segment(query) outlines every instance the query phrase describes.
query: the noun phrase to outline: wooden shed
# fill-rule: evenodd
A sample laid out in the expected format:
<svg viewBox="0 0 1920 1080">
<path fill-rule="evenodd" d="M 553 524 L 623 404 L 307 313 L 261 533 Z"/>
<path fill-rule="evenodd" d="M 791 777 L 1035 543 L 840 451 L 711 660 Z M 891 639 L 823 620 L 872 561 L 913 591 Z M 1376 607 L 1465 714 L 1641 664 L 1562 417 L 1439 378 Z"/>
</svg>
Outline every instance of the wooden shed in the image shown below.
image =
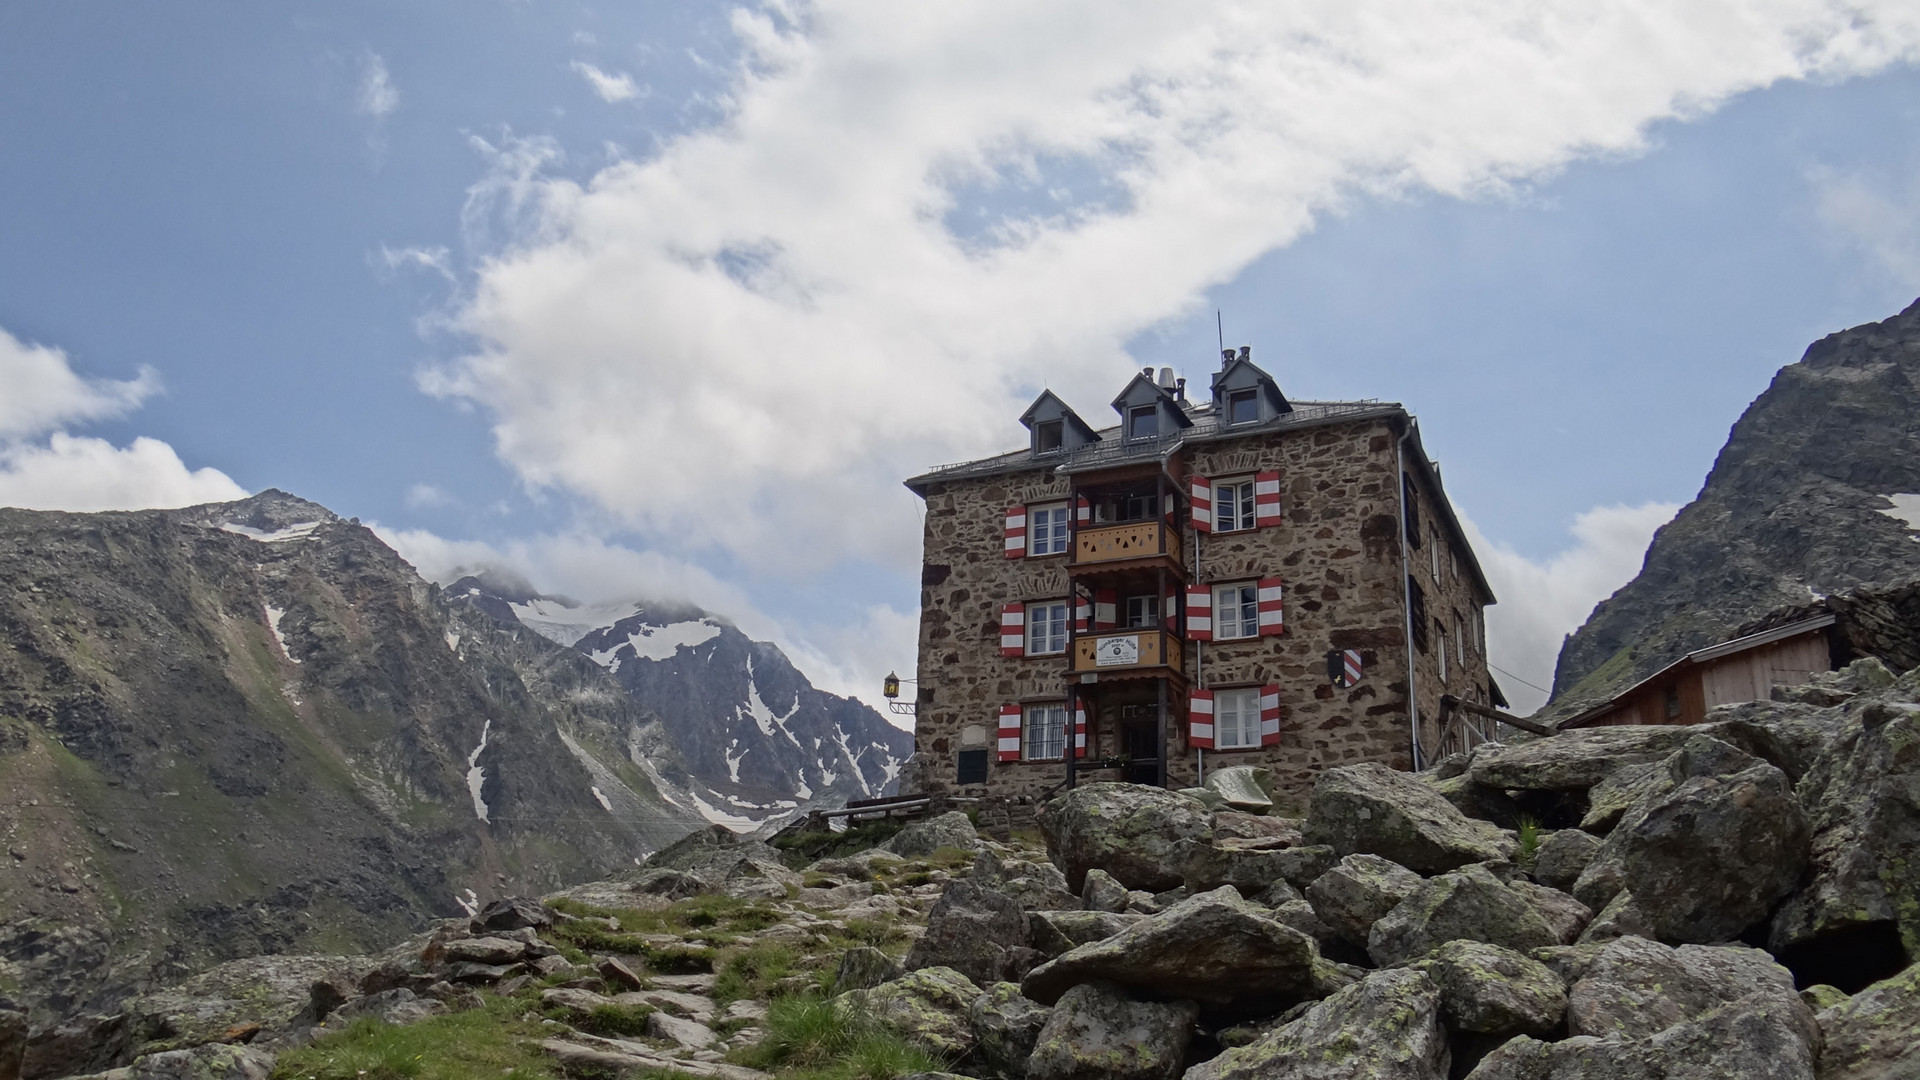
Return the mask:
<svg viewBox="0 0 1920 1080">
<path fill-rule="evenodd" d="M 1831 635 L 1837 617 L 1825 612 L 1689 653 L 1611 699 L 1558 724 L 1558 728 L 1664 724 L 1685 725 L 1703 722 L 1706 712 L 1715 706 L 1770 698 L 1773 687 L 1802 684 L 1817 673 L 1834 669 Z"/>
</svg>

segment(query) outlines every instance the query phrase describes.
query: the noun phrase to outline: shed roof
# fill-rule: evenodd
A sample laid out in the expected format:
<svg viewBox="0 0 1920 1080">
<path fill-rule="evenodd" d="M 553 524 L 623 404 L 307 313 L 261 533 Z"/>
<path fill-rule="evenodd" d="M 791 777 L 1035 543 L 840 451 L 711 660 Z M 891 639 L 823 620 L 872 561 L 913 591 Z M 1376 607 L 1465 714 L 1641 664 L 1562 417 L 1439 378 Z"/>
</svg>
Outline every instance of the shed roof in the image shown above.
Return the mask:
<svg viewBox="0 0 1920 1080">
<path fill-rule="evenodd" d="M 1683 673 L 1687 669 L 1834 625 L 1837 617 L 1830 612 L 1811 616 L 1690 652 L 1610 698 L 1554 725 L 1562 730 L 1582 726 L 1612 711 L 1644 689 L 1657 685 Z"/>
</svg>

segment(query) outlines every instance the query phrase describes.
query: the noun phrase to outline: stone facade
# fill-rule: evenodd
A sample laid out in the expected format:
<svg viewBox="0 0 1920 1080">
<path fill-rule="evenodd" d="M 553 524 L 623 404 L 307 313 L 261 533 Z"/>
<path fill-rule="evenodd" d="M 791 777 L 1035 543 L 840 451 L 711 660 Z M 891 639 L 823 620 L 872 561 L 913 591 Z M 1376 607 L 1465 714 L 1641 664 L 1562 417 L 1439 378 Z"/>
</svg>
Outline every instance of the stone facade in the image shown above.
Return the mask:
<svg viewBox="0 0 1920 1080">
<path fill-rule="evenodd" d="M 1008 602 L 1060 601 L 1071 593 L 1070 553 L 1006 558 L 1005 524 L 1008 508 L 1068 500 L 1102 481 L 1103 473 L 1017 453 L 915 478 L 926 504 L 914 774 L 925 788 L 957 795 L 1040 796 L 1068 780 L 1065 760 L 1027 760 L 997 761 L 997 725 L 1002 707 L 1077 699 L 1087 705 L 1087 750 L 1074 766 L 1077 781 L 1142 777 L 1100 766 L 1106 758 L 1147 755 L 1121 731 L 1120 715 L 1157 715 L 1159 696 L 1166 694 L 1165 782 L 1174 788 L 1197 784 L 1203 769 L 1255 763 L 1273 770 L 1284 797 L 1301 801 L 1321 768 L 1371 759 L 1404 770 L 1415 766 L 1408 699 L 1408 578 L 1420 590 L 1427 620 L 1412 663 L 1424 759 L 1432 761 L 1442 749 L 1435 719 L 1443 692 L 1486 702 L 1489 686 L 1481 632 L 1482 607 L 1492 600 L 1406 413 L 1396 406 L 1303 409 L 1236 438 L 1199 430 L 1164 453 L 1163 490 L 1176 491 L 1181 586 L 1275 577 L 1284 580 L 1284 633 L 1229 641 L 1187 641 L 1185 617 L 1172 620 L 1182 641 L 1179 667 L 1153 679 L 1084 681 L 1061 655 L 1003 657 L 1001 611 Z M 1272 685 L 1280 689 L 1279 745 L 1202 751 L 1189 744 L 1189 692 Z M 1184 495 L 1195 475 L 1222 480 L 1276 471 L 1281 477 L 1281 520 L 1264 527 L 1199 535 L 1194 531 Z M 1365 676 L 1350 688 L 1329 681 L 1328 653 L 1350 649 L 1361 652 Z M 985 782 L 961 783 L 961 752 L 985 755 Z M 1418 526 L 1409 533 L 1400 520 L 1403 482 Z M 1209 407 L 1181 406 L 1204 421 Z"/>
</svg>

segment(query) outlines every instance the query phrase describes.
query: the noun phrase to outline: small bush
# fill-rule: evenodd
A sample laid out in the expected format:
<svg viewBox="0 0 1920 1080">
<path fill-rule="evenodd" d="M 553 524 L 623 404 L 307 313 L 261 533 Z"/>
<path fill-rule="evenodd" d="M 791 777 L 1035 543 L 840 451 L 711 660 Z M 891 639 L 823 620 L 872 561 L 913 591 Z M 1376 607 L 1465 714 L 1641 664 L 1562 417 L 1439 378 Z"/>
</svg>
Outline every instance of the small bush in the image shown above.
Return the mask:
<svg viewBox="0 0 1920 1080">
<path fill-rule="evenodd" d="M 1541 834 L 1540 824 L 1537 819 L 1530 815 L 1521 815 L 1518 825 L 1519 853 L 1518 860 L 1524 866 L 1531 866 L 1537 854 L 1541 841 Z"/>
</svg>

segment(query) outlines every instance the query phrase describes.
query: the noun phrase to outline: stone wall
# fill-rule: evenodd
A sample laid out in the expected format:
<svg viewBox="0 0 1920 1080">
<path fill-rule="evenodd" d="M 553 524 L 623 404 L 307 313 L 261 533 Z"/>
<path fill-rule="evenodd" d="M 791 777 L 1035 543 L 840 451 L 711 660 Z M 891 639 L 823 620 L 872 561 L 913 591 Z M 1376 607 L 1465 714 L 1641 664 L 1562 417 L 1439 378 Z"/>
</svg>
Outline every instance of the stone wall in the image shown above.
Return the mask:
<svg viewBox="0 0 1920 1080">
<path fill-rule="evenodd" d="M 1275 575 L 1285 581 L 1285 634 L 1240 641 L 1187 644 L 1186 676 L 1212 688 L 1278 683 L 1283 711 L 1281 745 L 1253 750 L 1204 752 L 1206 769 L 1248 763 L 1271 767 L 1284 793 L 1301 800 L 1321 768 L 1371 759 L 1398 768 L 1411 768 L 1395 424 L 1391 418 L 1374 418 L 1193 446 L 1172 466 L 1177 476 L 1193 473 L 1221 480 L 1273 468 L 1282 472 L 1282 525 L 1199 538 L 1197 584 Z M 1063 658 L 1005 658 L 998 654 L 1001 604 L 1067 596 L 1065 556 L 1005 559 L 1002 529 L 1007 507 L 1068 498 L 1068 481 L 1042 469 L 934 484 L 927 489 L 916 746 L 929 788 L 962 794 L 1036 798 L 1065 780 L 1064 762 L 995 762 L 996 725 L 1001 704 L 1063 699 L 1070 681 Z M 1477 619 L 1470 576 L 1444 557 L 1437 584 L 1425 559 L 1429 540 L 1408 553 L 1412 574 L 1427 592 L 1429 617 L 1454 612 Z M 1185 694 L 1170 698 L 1167 758 L 1173 786 L 1197 783 L 1202 756 L 1187 746 Z M 1433 717 L 1441 694 L 1432 636 L 1415 665 L 1422 716 Z M 1338 688 L 1327 679 L 1327 653 L 1356 648 L 1364 658 L 1365 678 L 1352 688 Z M 954 782 L 961 749 L 987 749 L 989 783 L 961 789 Z M 1119 750 L 1117 722 L 1096 708 L 1090 711 L 1090 758 Z M 1466 695 L 1467 679 L 1485 680 L 1484 661 L 1474 652 L 1464 674 L 1454 662 L 1448 689 Z M 1195 571 L 1194 533 L 1185 531 L 1188 572 Z M 1422 529 L 1440 524 L 1423 505 Z M 1082 778 L 1117 779 L 1116 772 L 1098 771 Z M 1110 683 L 1093 693 L 1111 699 Z"/>
</svg>

